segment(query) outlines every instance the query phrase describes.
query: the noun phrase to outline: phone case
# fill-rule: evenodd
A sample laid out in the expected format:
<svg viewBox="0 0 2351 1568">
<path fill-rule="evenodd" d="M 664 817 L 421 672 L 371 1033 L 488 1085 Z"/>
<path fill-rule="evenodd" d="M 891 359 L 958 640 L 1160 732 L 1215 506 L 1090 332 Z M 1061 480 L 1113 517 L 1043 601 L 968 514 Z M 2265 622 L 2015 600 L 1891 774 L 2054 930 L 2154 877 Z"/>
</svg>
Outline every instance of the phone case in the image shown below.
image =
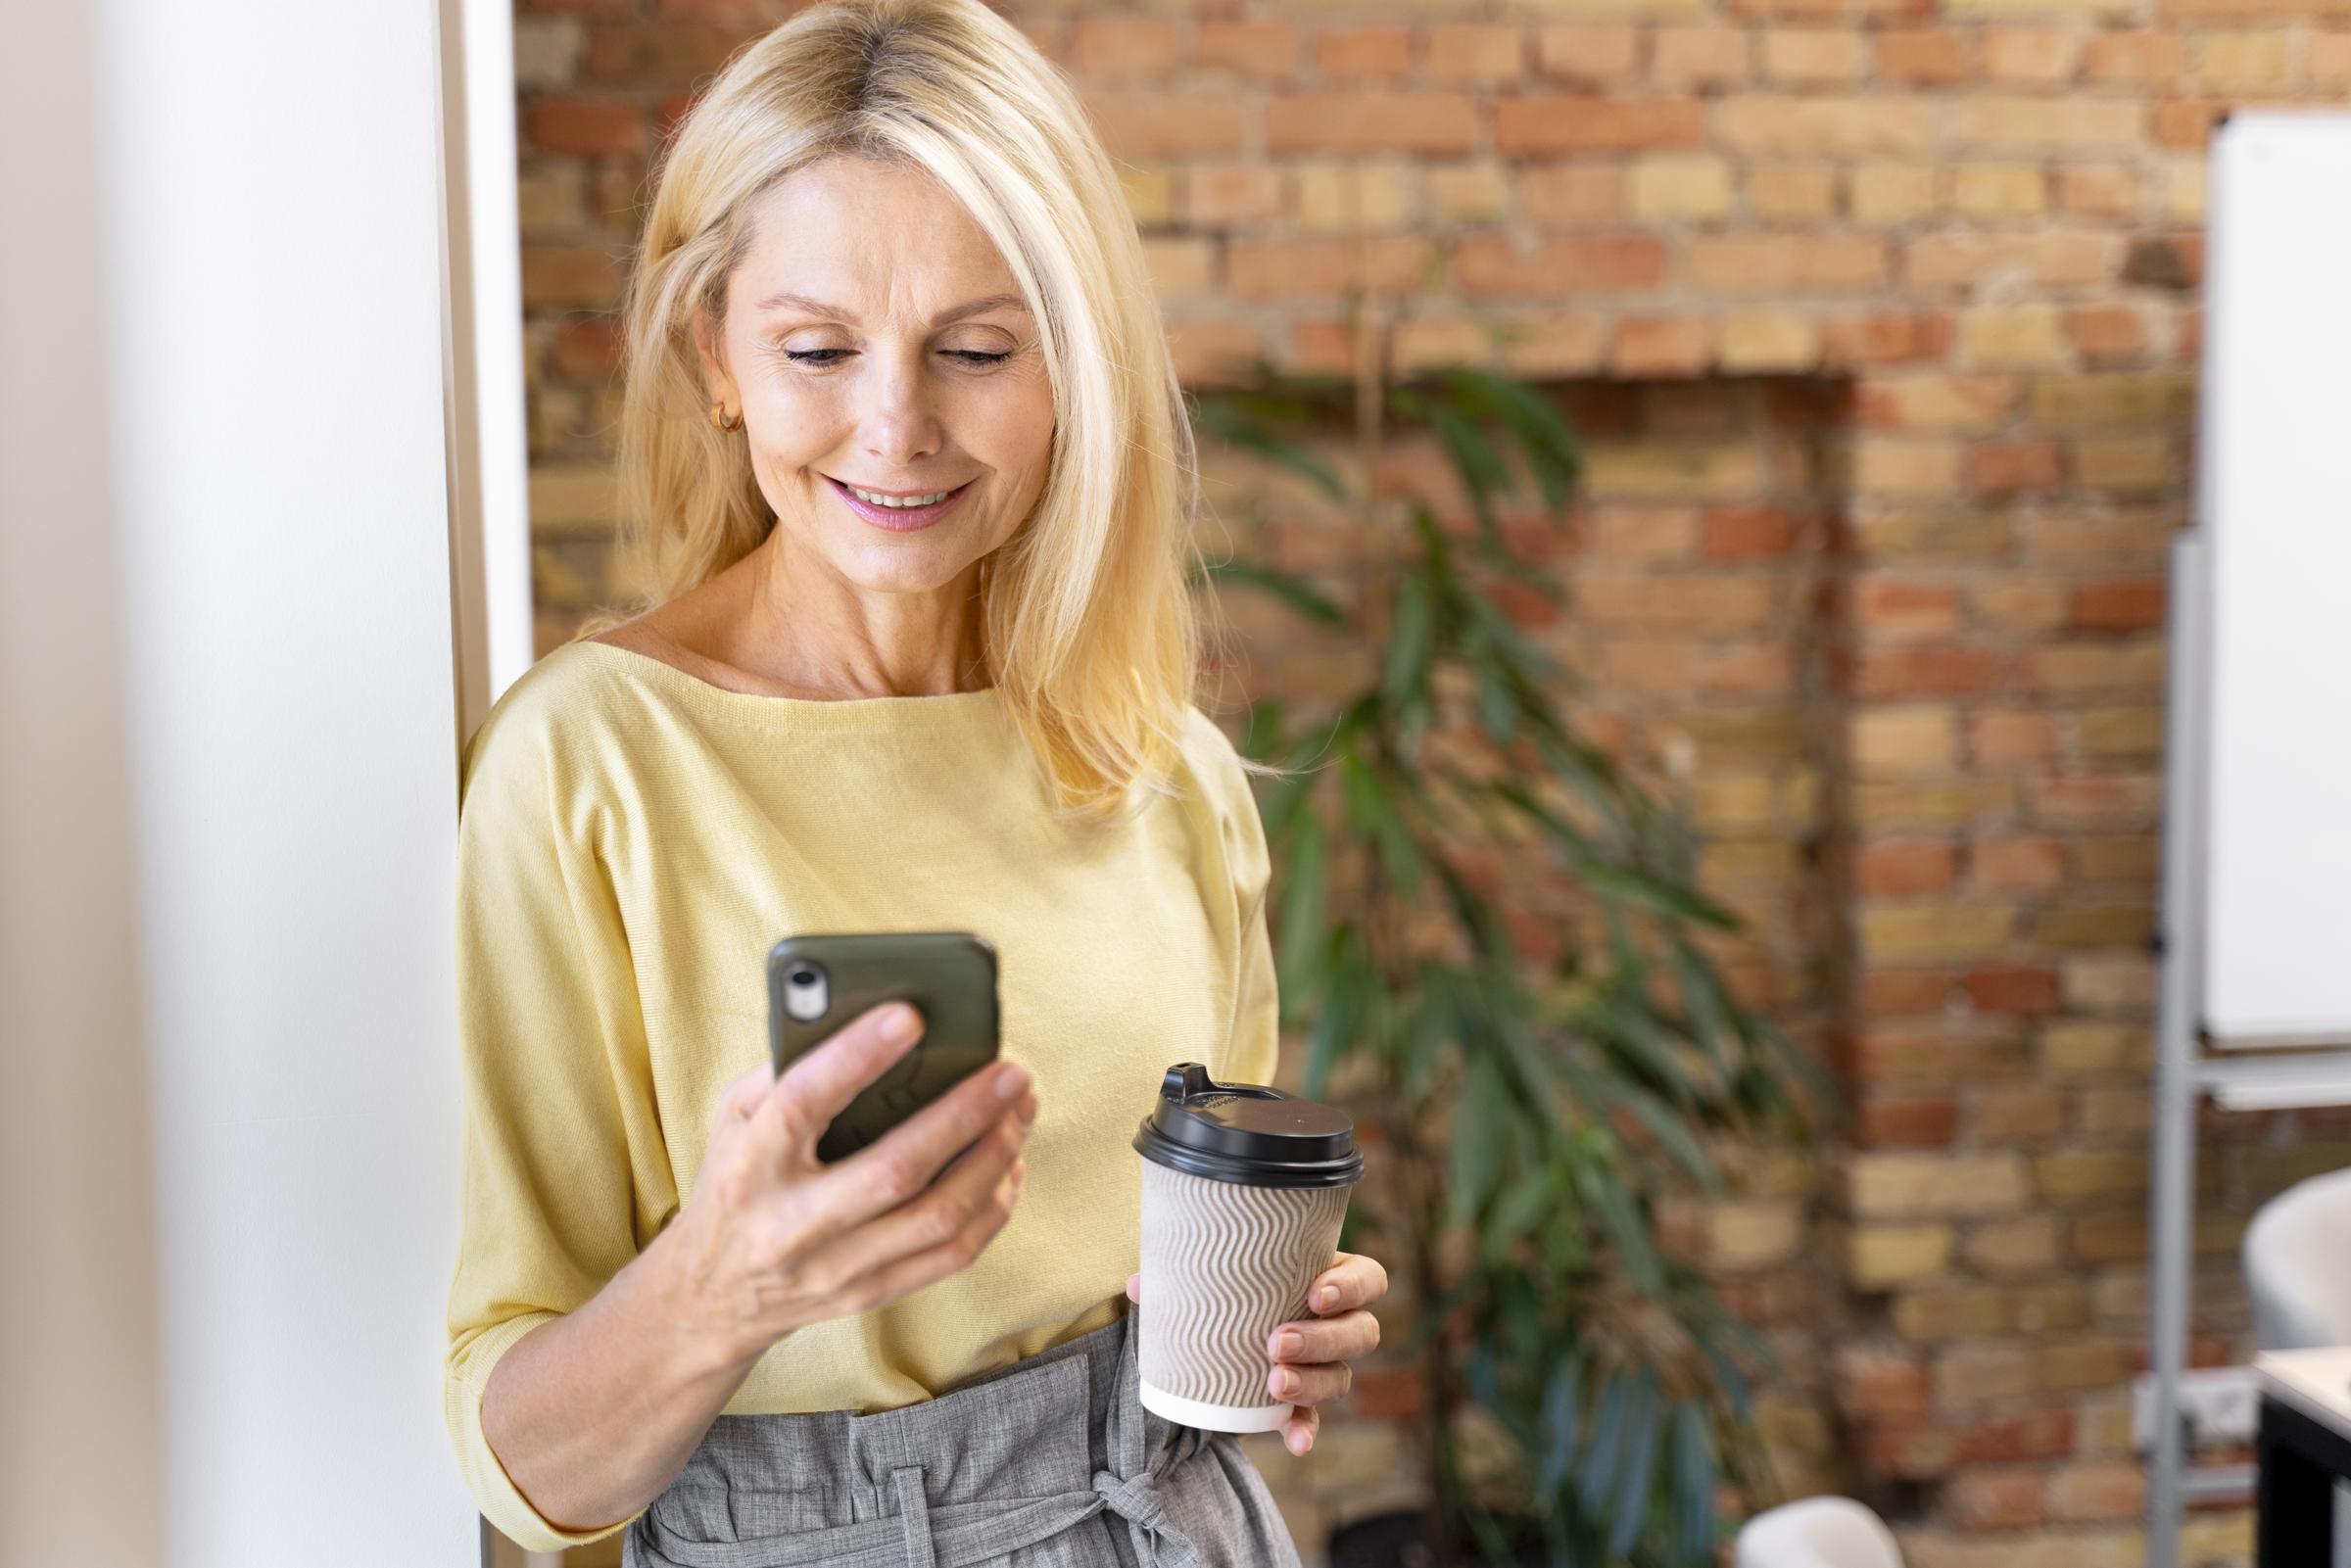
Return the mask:
<svg viewBox="0 0 2351 1568">
<path fill-rule="evenodd" d="M 776 942 L 768 957 L 771 1050 L 777 1072 L 869 1010 L 888 1000 L 906 1000 L 922 1011 L 925 1030 L 905 1056 L 857 1095 L 820 1137 L 817 1154 L 828 1163 L 845 1158 L 882 1137 L 892 1127 L 999 1056 L 996 954 L 992 945 L 973 932 L 945 931 L 792 936 Z M 821 966 L 828 978 L 825 1014 L 815 1019 L 795 1019 L 786 1013 L 786 974 L 802 960 Z"/>
</svg>

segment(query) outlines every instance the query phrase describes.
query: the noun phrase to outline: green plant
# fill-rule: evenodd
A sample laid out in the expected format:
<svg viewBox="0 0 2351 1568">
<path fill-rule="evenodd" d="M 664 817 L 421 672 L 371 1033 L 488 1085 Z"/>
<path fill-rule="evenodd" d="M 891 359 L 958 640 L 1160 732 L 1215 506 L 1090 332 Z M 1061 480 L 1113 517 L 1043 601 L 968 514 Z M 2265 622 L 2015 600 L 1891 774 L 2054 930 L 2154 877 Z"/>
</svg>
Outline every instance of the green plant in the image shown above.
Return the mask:
<svg viewBox="0 0 2351 1568">
<path fill-rule="evenodd" d="M 1271 594 L 1326 632 L 1363 640 L 1376 652 L 1377 678 L 1330 713 L 1297 718 L 1277 695 L 1253 708 L 1243 752 L 1282 770 L 1260 801 L 1275 867 L 1273 911 L 1283 1021 L 1309 1042 L 1303 1087 L 1318 1096 L 1339 1070 L 1394 1166 L 1386 1204 L 1350 1212 L 1423 1304 L 1409 1349 L 1423 1373 L 1432 1552 L 1451 1563 L 1463 1533 L 1494 1562 L 1530 1544 L 1505 1526 L 1529 1520 L 1549 1563 L 1681 1566 L 1713 1562 L 1721 1479 L 1752 1497 L 1761 1477 L 1751 1390 L 1776 1367 L 1768 1346 L 1725 1308 L 1703 1275 L 1655 1242 L 1655 1201 L 1679 1184 L 1721 1191 L 1709 1138 L 1782 1130 L 1801 1140 L 1834 1091 L 1821 1071 L 1731 991 L 1700 939 L 1740 923 L 1697 888 L 1691 840 L 1674 811 L 1578 730 L 1562 705 L 1571 676 L 1515 624 L 1490 588 L 1496 578 L 1562 604 L 1563 586 L 1509 546 L 1496 504 L 1520 495 L 1513 457 L 1555 522 L 1569 503 L 1581 464 L 1577 437 L 1543 392 L 1493 371 L 1460 366 L 1390 384 L 1284 372 L 1260 361 L 1240 381 L 1194 397 L 1203 436 L 1271 459 L 1365 513 L 1378 563 L 1358 606 L 1263 561 L 1215 561 L 1210 574 Z M 1392 432 L 1424 432 L 1440 446 L 1471 514 L 1449 530 L 1424 496 L 1400 497 L 1411 537 L 1394 540 L 1367 483 L 1354 495 L 1320 451 L 1351 427 L 1367 476 Z M 1504 899 L 1475 869 L 1554 855 L 1580 907 L 1556 961 L 1522 954 Z M 1510 1440 L 1501 1477 L 1470 1475 L 1454 1417 L 1472 1401 Z"/>
</svg>

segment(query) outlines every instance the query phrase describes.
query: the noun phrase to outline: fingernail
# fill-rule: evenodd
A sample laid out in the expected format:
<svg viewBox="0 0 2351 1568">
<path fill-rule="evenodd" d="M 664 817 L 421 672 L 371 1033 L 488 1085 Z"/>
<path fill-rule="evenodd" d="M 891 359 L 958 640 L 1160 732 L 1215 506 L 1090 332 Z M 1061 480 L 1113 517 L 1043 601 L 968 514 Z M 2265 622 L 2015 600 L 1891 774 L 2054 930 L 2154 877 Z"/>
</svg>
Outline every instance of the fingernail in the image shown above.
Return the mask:
<svg viewBox="0 0 2351 1568">
<path fill-rule="evenodd" d="M 1303 1340 L 1301 1334 L 1294 1332 L 1284 1332 L 1279 1337 L 1276 1347 L 1277 1358 L 1292 1358 L 1303 1350 Z"/>
<path fill-rule="evenodd" d="M 1296 1374 L 1285 1369 L 1276 1371 L 1272 1380 L 1272 1387 L 1275 1394 L 1286 1397 L 1297 1392 L 1300 1383 Z"/>
<path fill-rule="evenodd" d="M 1324 1287 L 1316 1293 L 1315 1306 L 1321 1307 L 1327 1307 L 1335 1303 L 1337 1296 L 1335 1288 L 1331 1287 Z"/>
<path fill-rule="evenodd" d="M 1008 1101 L 1018 1096 L 1027 1086 L 1030 1080 L 1029 1072 L 1017 1065 L 1007 1065 L 999 1073 L 996 1081 L 995 1092 L 998 1099 Z"/>
<path fill-rule="evenodd" d="M 914 1009 L 901 1003 L 890 1007 L 880 1021 L 881 1033 L 886 1041 L 892 1044 L 902 1043 L 913 1037 L 917 1029 L 918 1020 Z"/>
</svg>

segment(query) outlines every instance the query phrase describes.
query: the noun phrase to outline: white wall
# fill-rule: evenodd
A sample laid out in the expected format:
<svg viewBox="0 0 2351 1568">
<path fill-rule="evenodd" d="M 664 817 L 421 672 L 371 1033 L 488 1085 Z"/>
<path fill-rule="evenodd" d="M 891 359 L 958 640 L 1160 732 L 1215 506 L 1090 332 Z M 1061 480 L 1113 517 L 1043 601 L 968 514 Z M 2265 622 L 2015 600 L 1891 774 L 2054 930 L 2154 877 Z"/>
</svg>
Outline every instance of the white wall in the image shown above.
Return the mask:
<svg viewBox="0 0 2351 1568">
<path fill-rule="evenodd" d="M 96 0 L 17 17 L 0 72 L 8 144 L 54 177 L 10 193 L 24 227 L 5 248 L 7 315 L 5 657 L 9 970 L 8 1032 L 51 1065 L 27 1145 L 10 1128 L 11 1225 L 34 1225 L 34 1276 L 9 1259 L 10 1481 L 20 1442 L 54 1430 L 60 1445 L 27 1483 L 62 1487 L 0 1513 L 7 1561 L 411 1567 L 473 1562 L 478 1529 L 440 1429 L 437 1370 L 456 1227 L 459 1091 L 453 1029 L 451 913 L 457 736 L 445 443 L 434 8 L 408 0 Z M 137 1175 L 150 1165 L 160 1373 L 143 1354 Z M 68 17 L 95 28 L 86 92 L 59 119 L 21 99 L 71 73 Z M 133 1024 L 144 1037 L 151 1136 L 142 1143 Z M 44 1379 L 19 1406 L 18 1364 L 45 1350 Z M 98 227 L 72 204 L 76 181 L 96 192 Z M 35 1156 L 56 1167 L 37 1188 L 17 1184 Z M 18 854 L 41 856 L 38 876 L 19 880 Z M 87 1418 L 59 1420 L 77 1390 Z"/>
<path fill-rule="evenodd" d="M 0 161 L 12 213 L 0 224 L 0 1560 L 146 1568 L 163 1558 L 146 1084 L 137 1017 L 140 994 L 111 463 L 117 445 L 108 411 L 96 130 L 96 71 L 84 13 L 74 6 L 42 6 L 13 17 L 0 61 Z"/>
</svg>

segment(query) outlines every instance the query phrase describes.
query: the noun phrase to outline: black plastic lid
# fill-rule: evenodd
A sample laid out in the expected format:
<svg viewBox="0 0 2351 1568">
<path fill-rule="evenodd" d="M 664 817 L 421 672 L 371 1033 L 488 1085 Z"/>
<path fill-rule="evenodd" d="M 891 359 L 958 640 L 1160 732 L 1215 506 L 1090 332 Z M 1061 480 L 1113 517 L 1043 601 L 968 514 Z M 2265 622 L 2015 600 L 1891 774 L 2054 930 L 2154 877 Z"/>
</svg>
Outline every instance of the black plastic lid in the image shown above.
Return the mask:
<svg viewBox="0 0 2351 1568">
<path fill-rule="evenodd" d="M 1158 1103 L 1140 1124 L 1132 1146 L 1146 1158 L 1171 1168 L 1213 1179 L 1259 1186 L 1318 1188 L 1350 1185 L 1361 1178 L 1365 1163 L 1353 1137 L 1352 1119 L 1343 1110 L 1262 1085 L 1215 1083 L 1202 1064 L 1183 1062 L 1167 1070 Z"/>
</svg>

